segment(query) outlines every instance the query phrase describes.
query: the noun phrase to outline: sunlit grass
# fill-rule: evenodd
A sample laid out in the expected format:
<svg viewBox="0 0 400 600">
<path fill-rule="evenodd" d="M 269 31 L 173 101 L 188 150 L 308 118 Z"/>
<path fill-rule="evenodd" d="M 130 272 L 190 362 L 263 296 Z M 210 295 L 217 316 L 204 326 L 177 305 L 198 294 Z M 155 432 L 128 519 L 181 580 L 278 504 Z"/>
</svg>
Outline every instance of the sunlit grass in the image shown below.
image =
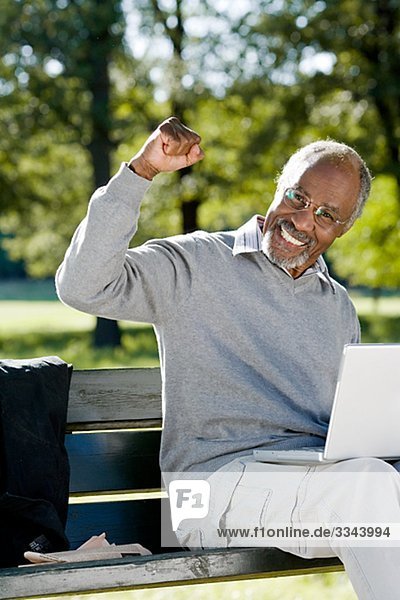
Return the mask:
<svg viewBox="0 0 400 600">
<path fill-rule="evenodd" d="M 73 364 L 75 368 L 94 368 L 136 366 L 155 366 L 159 364 L 155 335 L 151 326 L 120 322 L 122 333 L 122 347 L 95 349 L 92 345 L 93 330 L 96 322 L 95 318 L 67 307 L 57 301 L 0 301 L 0 356 L 11 358 L 29 358 L 41 356 L 57 355 L 65 361 Z"/>
<path fill-rule="evenodd" d="M 343 573 L 328 574 L 313 575 L 232 582 L 226 583 L 202 584 L 126 592 L 114 592 L 101 594 L 68 597 L 77 600 L 189 600 L 357 600 L 347 576 Z"/>
<path fill-rule="evenodd" d="M 152 326 L 125 322 L 119 322 L 122 333 L 122 345 L 118 348 L 96 349 L 92 347 L 92 338 L 96 320 L 93 316 L 88 315 L 67 307 L 57 300 L 38 300 L 39 288 L 36 289 L 37 300 L 0 300 L 0 355 L 9 358 L 28 358 L 38 356 L 57 355 L 77 368 L 91 368 L 135 366 L 154 366 L 159 364 L 155 337 Z M 378 302 L 378 315 L 375 311 L 370 312 L 375 306 L 372 298 L 354 294 L 354 299 L 360 316 L 363 342 L 400 342 L 400 297 L 382 297 Z M 22 294 L 15 286 L 7 289 L 20 299 L 24 292 L 29 295 L 29 286 L 24 285 Z"/>
<path fill-rule="evenodd" d="M 383 296 L 376 298 L 370 295 L 362 295 L 356 291 L 351 291 L 350 294 L 355 305 L 358 313 L 360 316 L 373 315 L 384 317 L 400 317 L 400 296 Z"/>
<path fill-rule="evenodd" d="M 67 307 L 60 302 L 56 301 L 37 301 L 9 300 L 0 302 L 1 317 L 0 322 L 0 334 L 12 333 L 17 335 L 25 333 L 40 332 L 89 331 L 93 329 L 95 325 L 95 317 L 88 315 Z"/>
</svg>

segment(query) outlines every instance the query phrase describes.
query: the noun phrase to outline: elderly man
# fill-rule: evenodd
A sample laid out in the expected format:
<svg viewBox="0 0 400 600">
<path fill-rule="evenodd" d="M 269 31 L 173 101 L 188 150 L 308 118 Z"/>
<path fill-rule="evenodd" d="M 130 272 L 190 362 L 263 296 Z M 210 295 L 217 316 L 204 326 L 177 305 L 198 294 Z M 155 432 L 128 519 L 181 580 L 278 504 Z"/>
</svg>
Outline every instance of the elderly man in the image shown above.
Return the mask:
<svg viewBox="0 0 400 600">
<path fill-rule="evenodd" d="M 340 522 L 399 521 L 400 482 L 394 468 L 378 459 L 362 459 L 309 468 L 257 463 L 253 458 L 254 448 L 285 449 L 322 445 L 326 434 L 343 345 L 359 341 L 359 324 L 352 304 L 344 288 L 331 278 L 322 256 L 336 238 L 346 233 L 360 213 L 370 190 L 370 174 L 357 152 L 342 143 L 318 141 L 302 148 L 289 159 L 280 176 L 273 203 L 264 218 L 256 216 L 236 231 L 212 233 L 201 232 L 152 241 L 131 250 L 128 245 L 136 230 L 141 200 L 155 175 L 192 165 L 203 158 L 199 136 L 173 117 L 162 123 L 128 164 L 123 164 L 116 175 L 93 195 L 86 217 L 77 230 L 57 275 L 57 290 L 62 301 L 80 310 L 103 317 L 153 323 L 157 335 L 163 383 L 164 423 L 161 451 L 161 468 L 167 480 L 206 474 L 211 484 L 212 500 L 206 523 L 182 522 L 176 533 L 182 544 L 190 547 L 266 543 L 261 540 L 234 540 L 216 536 L 219 525 L 259 527 L 267 523 Z M 360 598 L 397 598 L 400 587 L 398 564 L 399 550 L 392 547 L 355 547 L 330 540 L 318 545 L 303 542 L 282 548 L 304 557 L 339 555 Z M 363 475 L 377 472 L 387 474 L 379 491 Z"/>
</svg>

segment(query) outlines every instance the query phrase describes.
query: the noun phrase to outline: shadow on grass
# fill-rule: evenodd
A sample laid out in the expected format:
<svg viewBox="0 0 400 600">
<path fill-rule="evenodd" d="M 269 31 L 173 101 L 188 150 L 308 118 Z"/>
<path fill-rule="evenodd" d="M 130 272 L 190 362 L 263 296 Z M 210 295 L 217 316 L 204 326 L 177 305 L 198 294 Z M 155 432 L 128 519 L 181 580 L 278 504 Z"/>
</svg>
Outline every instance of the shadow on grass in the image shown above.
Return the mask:
<svg viewBox="0 0 400 600">
<path fill-rule="evenodd" d="M 0 353 L 3 358 L 30 358 L 42 356 L 56 355 L 68 362 L 73 364 L 75 368 L 91 368 L 137 366 L 159 366 L 156 338 L 150 326 L 150 328 L 130 329 L 122 331 L 122 347 L 96 349 L 92 347 L 92 332 L 48 332 L 42 333 L 32 332 L 22 335 L 8 335 L 0 338 Z"/>
<path fill-rule="evenodd" d="M 400 317 L 393 317 L 374 315 L 360 318 L 362 339 L 363 343 L 400 343 Z"/>
</svg>

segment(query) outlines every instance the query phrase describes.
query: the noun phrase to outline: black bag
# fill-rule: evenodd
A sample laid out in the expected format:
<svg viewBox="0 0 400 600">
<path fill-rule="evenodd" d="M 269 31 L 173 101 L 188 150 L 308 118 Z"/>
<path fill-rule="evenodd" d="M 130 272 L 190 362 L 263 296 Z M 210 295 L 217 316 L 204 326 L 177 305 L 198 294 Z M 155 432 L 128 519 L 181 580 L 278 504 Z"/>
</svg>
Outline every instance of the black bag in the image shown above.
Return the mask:
<svg viewBox="0 0 400 600">
<path fill-rule="evenodd" d="M 0 361 L 0 567 L 14 566 L 26 562 L 22 554 L 28 550 L 47 552 L 66 550 L 69 546 L 65 533 L 68 504 L 69 478 L 69 465 L 64 443 L 69 386 L 72 368 L 56 356 L 33 359 Z"/>
</svg>

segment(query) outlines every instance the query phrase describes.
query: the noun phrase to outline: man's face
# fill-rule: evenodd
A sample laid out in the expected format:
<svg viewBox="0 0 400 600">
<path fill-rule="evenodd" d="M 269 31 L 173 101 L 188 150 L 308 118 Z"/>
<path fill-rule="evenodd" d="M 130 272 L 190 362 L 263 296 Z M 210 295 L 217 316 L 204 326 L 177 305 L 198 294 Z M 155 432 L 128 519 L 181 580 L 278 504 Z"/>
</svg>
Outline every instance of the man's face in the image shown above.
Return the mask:
<svg viewBox="0 0 400 600">
<path fill-rule="evenodd" d="M 352 215 L 356 205 L 360 187 L 358 167 L 348 161 L 339 164 L 322 160 L 313 166 L 309 167 L 292 187 L 301 189 L 312 203 L 310 207 L 304 210 L 295 210 L 285 204 L 283 200 L 283 189 L 280 196 L 275 198 L 267 213 L 263 229 L 263 251 L 273 263 L 285 268 L 295 278 L 302 274 L 308 267 L 312 265 L 321 254 L 326 251 L 336 238 L 343 234 L 346 226 L 334 223 L 327 229 L 316 223 L 313 211 L 320 206 L 328 207 L 339 221 L 347 221 Z"/>
</svg>

